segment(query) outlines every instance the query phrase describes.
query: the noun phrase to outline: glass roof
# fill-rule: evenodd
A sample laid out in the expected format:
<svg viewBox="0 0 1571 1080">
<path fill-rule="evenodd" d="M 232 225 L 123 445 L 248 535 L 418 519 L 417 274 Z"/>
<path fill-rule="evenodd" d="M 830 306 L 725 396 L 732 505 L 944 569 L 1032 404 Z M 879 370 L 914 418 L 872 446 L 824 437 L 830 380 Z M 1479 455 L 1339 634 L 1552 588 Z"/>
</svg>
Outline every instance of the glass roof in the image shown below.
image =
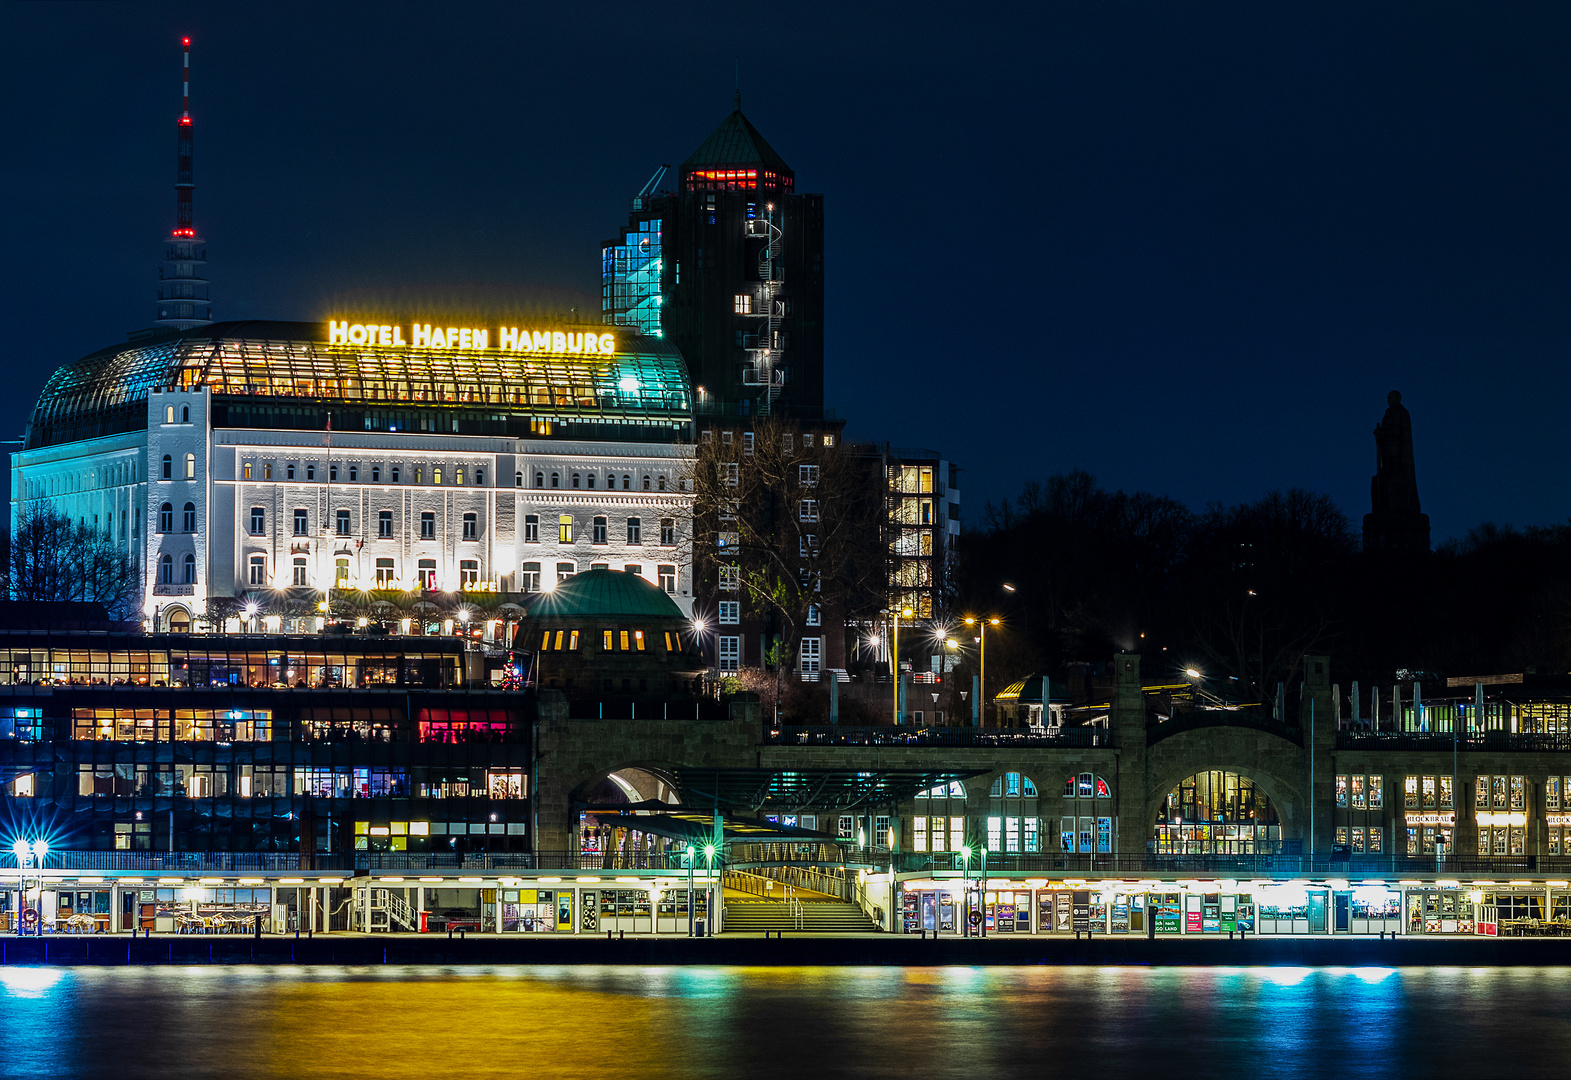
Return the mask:
<svg viewBox="0 0 1571 1080">
<path fill-rule="evenodd" d="M 636 335 L 624 327 L 592 326 L 577 329 L 615 334 L 616 351 L 612 356 L 544 355 L 491 349 L 451 350 L 409 346 L 379 347 L 328 344 L 326 323 L 226 322 L 102 350 L 54 371 L 39 399 L 32 426 L 42 431 L 117 412 L 144 400 L 151 388 L 190 389 L 206 386 L 216 395 L 305 399 L 388 406 L 474 405 L 585 417 L 688 420 L 692 404 L 685 362 L 670 342 Z"/>
</svg>

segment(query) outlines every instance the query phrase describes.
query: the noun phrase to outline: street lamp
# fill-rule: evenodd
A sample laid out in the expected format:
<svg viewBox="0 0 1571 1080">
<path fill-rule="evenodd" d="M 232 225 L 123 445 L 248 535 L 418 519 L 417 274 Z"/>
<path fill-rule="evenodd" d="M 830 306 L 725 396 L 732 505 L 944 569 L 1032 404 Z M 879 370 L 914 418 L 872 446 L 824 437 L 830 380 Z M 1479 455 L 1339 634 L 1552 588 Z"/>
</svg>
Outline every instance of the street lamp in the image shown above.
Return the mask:
<svg viewBox="0 0 1571 1080">
<path fill-rule="evenodd" d="M 977 705 L 978 726 L 985 726 L 985 632 L 988 625 L 996 627 L 1000 625 L 1000 619 L 995 616 L 986 617 L 968 616 L 963 620 L 968 627 L 974 625 L 978 627 L 979 659 L 979 699 Z"/>
<path fill-rule="evenodd" d="M 891 637 L 892 669 L 893 677 L 893 717 L 895 726 L 899 726 L 901 721 L 900 700 L 901 681 L 898 654 L 899 630 L 899 621 L 901 617 L 911 618 L 914 614 L 912 608 L 908 606 L 893 611 L 893 629 Z"/>
<path fill-rule="evenodd" d="M 19 838 L 13 845 L 12 849 L 18 864 L 18 922 L 17 931 L 19 935 L 25 933 L 26 915 L 29 909 L 27 905 L 27 890 L 25 874 L 30 862 L 41 869 L 44 858 L 50 848 L 45 840 L 39 839 L 30 842 Z M 39 919 L 38 934 L 42 933 L 41 919 Z"/>
<path fill-rule="evenodd" d="M 706 903 L 706 913 L 707 935 L 711 939 L 714 935 L 714 911 L 716 904 L 716 892 L 713 867 L 716 848 L 714 844 L 710 843 L 705 846 L 704 851 L 708 865 L 708 891 Z"/>
<path fill-rule="evenodd" d="M 685 849 L 686 862 L 689 873 L 688 889 L 689 937 L 693 937 L 695 926 L 694 868 L 696 862 L 694 846 L 690 842 Z"/>
</svg>

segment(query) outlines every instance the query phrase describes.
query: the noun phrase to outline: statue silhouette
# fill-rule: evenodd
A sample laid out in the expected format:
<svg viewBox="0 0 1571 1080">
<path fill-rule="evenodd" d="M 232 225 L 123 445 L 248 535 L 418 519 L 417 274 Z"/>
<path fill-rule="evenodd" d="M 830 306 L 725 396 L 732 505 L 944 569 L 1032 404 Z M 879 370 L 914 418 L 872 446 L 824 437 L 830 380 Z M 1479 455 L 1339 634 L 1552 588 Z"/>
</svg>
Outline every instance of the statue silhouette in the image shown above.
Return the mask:
<svg viewBox="0 0 1571 1080">
<path fill-rule="evenodd" d="M 1384 551 L 1402 553 L 1427 552 L 1429 548 L 1429 519 L 1421 510 L 1417 486 L 1411 415 L 1401 403 L 1401 392 L 1394 390 L 1387 395 L 1388 409 L 1374 431 L 1376 446 L 1376 472 L 1371 482 L 1371 513 L 1364 518 L 1364 547 L 1366 551 Z"/>
</svg>

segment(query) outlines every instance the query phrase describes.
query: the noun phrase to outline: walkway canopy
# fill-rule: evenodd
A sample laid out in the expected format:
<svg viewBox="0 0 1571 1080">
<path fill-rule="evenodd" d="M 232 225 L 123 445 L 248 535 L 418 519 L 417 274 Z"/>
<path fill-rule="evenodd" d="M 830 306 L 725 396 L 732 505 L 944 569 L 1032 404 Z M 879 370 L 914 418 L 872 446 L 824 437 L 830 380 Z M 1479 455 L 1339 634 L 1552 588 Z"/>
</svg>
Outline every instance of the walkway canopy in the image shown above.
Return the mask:
<svg viewBox="0 0 1571 1080">
<path fill-rule="evenodd" d="M 682 793 L 683 805 L 699 808 L 712 807 L 757 811 L 846 812 L 862 807 L 888 805 L 910 798 L 920 792 L 983 774 L 987 770 L 943 768 L 899 769 L 806 768 L 802 769 L 748 768 L 744 767 L 702 768 L 683 767 L 670 770 Z"/>
</svg>

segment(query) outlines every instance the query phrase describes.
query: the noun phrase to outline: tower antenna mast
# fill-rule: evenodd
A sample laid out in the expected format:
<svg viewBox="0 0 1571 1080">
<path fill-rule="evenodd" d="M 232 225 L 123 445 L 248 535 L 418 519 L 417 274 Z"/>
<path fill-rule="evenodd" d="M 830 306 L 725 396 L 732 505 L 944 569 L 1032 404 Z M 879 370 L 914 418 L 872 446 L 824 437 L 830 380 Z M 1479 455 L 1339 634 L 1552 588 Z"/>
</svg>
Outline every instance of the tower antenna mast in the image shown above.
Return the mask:
<svg viewBox="0 0 1571 1080">
<path fill-rule="evenodd" d="M 177 122 L 176 222 L 165 248 L 165 261 L 161 269 L 156 321 L 159 325 L 184 330 L 208 325 L 212 322 L 205 266 L 205 245 L 194 228 L 193 203 L 194 182 L 193 145 L 194 124 L 190 113 L 190 37 L 182 37 L 182 110 Z"/>
</svg>

